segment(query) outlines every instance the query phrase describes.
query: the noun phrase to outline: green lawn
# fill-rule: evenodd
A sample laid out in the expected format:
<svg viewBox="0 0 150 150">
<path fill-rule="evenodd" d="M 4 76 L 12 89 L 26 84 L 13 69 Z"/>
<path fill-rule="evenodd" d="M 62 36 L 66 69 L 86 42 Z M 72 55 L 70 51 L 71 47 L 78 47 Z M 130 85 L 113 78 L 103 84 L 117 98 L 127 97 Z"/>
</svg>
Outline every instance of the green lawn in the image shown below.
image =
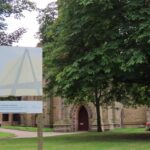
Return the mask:
<svg viewBox="0 0 150 150">
<path fill-rule="evenodd" d="M 26 131 L 36 132 L 37 130 L 37 128 L 35 127 L 31 127 L 17 126 L 2 126 L 2 128 L 9 129 L 19 130 Z M 50 128 L 43 128 L 43 132 L 50 132 L 53 130 Z"/>
<path fill-rule="evenodd" d="M 0 139 L 9 138 L 16 136 L 15 135 L 10 133 L 0 132 Z"/>
<path fill-rule="evenodd" d="M 114 131 L 102 133 L 91 132 L 73 135 L 58 136 L 54 137 L 44 138 L 44 150 L 150 150 L 150 134 L 149 132 L 145 132 L 144 129 L 121 129 L 117 130 L 115 129 Z M 0 140 L 0 150 L 36 150 L 37 146 L 36 144 L 37 142 L 36 138 L 31 138 L 33 139 L 16 139 Z"/>
</svg>

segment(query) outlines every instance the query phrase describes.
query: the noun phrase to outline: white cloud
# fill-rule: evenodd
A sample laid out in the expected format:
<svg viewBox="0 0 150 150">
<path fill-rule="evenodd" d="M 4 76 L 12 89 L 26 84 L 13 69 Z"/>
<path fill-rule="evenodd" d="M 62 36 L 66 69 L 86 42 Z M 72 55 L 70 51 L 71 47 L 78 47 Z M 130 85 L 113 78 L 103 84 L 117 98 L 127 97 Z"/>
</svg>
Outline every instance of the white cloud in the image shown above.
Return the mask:
<svg viewBox="0 0 150 150">
<path fill-rule="evenodd" d="M 8 27 L 8 32 L 12 32 L 17 29 L 21 27 L 23 27 L 27 29 L 27 33 L 24 34 L 18 43 L 15 43 L 14 45 L 26 47 L 35 47 L 37 44 L 39 40 L 35 38 L 36 31 L 37 33 L 38 31 L 39 26 L 37 20 L 36 22 L 36 18 L 38 14 L 37 12 L 28 12 L 26 11 L 24 12 L 25 18 L 20 19 L 22 20 L 17 20 L 11 17 L 7 19 Z M 55 0 L 30 0 L 36 3 L 38 5 L 36 6 L 40 8 L 44 8 L 48 5 L 47 4 L 53 1 L 57 1 Z"/>
</svg>

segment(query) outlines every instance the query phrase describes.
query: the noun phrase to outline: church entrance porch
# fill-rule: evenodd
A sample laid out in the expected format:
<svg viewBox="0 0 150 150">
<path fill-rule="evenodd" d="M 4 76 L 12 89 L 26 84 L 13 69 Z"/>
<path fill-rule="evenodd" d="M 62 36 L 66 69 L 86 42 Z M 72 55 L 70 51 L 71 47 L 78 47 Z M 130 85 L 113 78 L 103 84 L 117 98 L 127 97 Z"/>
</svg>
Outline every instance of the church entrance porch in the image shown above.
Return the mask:
<svg viewBox="0 0 150 150">
<path fill-rule="evenodd" d="M 79 111 L 78 116 L 78 131 L 88 131 L 89 129 L 89 124 L 88 113 L 84 106 L 82 106 Z"/>
<path fill-rule="evenodd" d="M 93 116 L 94 116 L 90 105 L 86 104 L 84 105 L 73 105 L 70 107 L 70 111 L 71 127 L 71 131 L 87 131 L 91 130 L 93 120 Z"/>
</svg>

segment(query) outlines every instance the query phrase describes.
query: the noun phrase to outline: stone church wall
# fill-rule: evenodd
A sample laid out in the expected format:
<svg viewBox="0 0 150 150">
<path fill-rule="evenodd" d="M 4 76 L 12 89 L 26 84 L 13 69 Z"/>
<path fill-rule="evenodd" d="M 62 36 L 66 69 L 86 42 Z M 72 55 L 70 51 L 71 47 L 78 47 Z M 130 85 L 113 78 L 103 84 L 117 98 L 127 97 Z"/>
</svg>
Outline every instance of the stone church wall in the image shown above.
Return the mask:
<svg viewBox="0 0 150 150">
<path fill-rule="evenodd" d="M 78 131 L 78 114 L 79 110 L 82 105 L 68 105 L 64 104 L 63 100 L 59 98 L 54 98 L 53 101 L 53 114 L 54 130 L 57 131 Z M 116 108 L 116 110 L 114 110 L 115 108 L 115 106 L 111 106 L 107 107 L 108 106 L 103 106 L 102 108 L 101 106 L 101 110 L 102 126 L 103 130 L 108 130 L 114 128 L 116 125 L 116 127 L 120 127 L 120 120 L 119 116 L 115 115 L 119 112 L 116 111 L 120 111 L 119 108 Z M 88 115 L 89 125 L 89 130 L 96 130 L 97 124 L 96 117 L 96 113 L 95 106 L 91 103 L 83 105 L 87 111 Z M 117 107 L 119 107 L 116 105 L 115 103 L 116 107 Z"/>
<path fill-rule="evenodd" d="M 147 114 L 146 116 L 147 112 L 147 108 L 145 107 L 136 107 L 138 108 L 128 107 L 129 108 L 125 107 L 123 109 L 123 117 L 122 115 L 123 119 L 123 126 L 126 127 L 141 127 L 145 126 L 145 124 L 147 120 Z"/>
<path fill-rule="evenodd" d="M 80 105 L 66 105 L 62 99 L 58 97 L 56 97 L 52 99 L 45 99 L 44 102 L 43 118 L 44 126 L 47 127 L 54 127 L 55 132 L 56 131 L 78 131 L 78 114 L 81 107 L 82 106 L 84 106 L 88 114 L 89 126 L 89 130 L 96 130 L 97 125 L 96 118 L 96 113 L 95 106 L 91 103 Z M 123 107 L 122 104 L 116 102 L 109 106 L 102 106 L 101 109 L 101 116 L 102 126 L 103 130 L 107 130 L 112 129 L 118 127 L 140 127 L 145 125 L 146 121 L 150 121 L 150 111 L 145 107 L 131 108 L 133 107 Z M 3 125 L 12 125 L 33 126 L 37 126 L 37 120 L 36 122 L 37 115 L 33 114 L 20 114 L 20 121 L 16 123 L 13 119 L 13 114 L 9 114 L 8 117 L 8 121 L 3 121 L 3 116 L 4 115 L 0 114 L 0 123 L 1 121 Z M 37 98 L 35 97 L 25 97 L 22 99 L 27 100 L 37 100 Z"/>
</svg>

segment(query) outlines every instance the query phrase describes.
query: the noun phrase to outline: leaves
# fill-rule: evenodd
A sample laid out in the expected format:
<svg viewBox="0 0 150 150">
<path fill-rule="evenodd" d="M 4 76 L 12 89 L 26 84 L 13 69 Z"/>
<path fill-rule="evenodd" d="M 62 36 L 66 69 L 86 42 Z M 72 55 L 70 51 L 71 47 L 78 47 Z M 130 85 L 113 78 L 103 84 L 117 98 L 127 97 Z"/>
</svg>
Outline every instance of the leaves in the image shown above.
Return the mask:
<svg viewBox="0 0 150 150">
<path fill-rule="evenodd" d="M 97 95 L 104 95 L 102 99 L 101 103 L 108 103 L 116 99 L 121 102 L 125 102 L 127 104 L 144 103 L 140 98 L 148 101 L 149 88 L 150 82 L 150 50 L 149 52 L 150 44 L 150 18 L 150 3 L 142 0 L 123 1 L 107 0 L 58 0 L 58 17 L 51 19 L 51 14 L 55 14 L 55 9 L 48 7 L 46 11 L 48 15 L 44 15 L 43 22 L 41 23 L 40 34 L 45 50 L 45 57 L 46 73 L 49 87 L 54 88 L 56 93 L 69 100 L 69 102 L 84 101 L 93 101 L 95 88 L 99 91 Z M 130 97 L 135 97 L 135 99 L 131 99 Z M 137 92 L 142 94 L 136 94 Z"/>
<path fill-rule="evenodd" d="M 5 19 L 8 17 L 13 16 L 18 19 L 21 17 L 23 17 L 23 12 L 24 10 L 31 11 L 36 9 L 35 4 L 27 0 L 0 0 L 0 45 L 12 45 L 12 43 L 17 42 L 21 38 L 22 34 L 26 32 L 27 31 L 23 28 L 21 28 L 17 30 L 12 33 L 8 34 L 6 32 L 7 28 L 7 24 Z"/>
<path fill-rule="evenodd" d="M 17 30 L 10 34 L 7 34 L 3 32 L 0 32 L 0 45 L 6 45 L 4 46 L 8 45 L 9 45 L 9 46 L 13 44 L 11 43 L 17 42 L 19 40 L 23 33 L 24 33 L 27 31 L 23 28 L 21 28 Z"/>
</svg>

